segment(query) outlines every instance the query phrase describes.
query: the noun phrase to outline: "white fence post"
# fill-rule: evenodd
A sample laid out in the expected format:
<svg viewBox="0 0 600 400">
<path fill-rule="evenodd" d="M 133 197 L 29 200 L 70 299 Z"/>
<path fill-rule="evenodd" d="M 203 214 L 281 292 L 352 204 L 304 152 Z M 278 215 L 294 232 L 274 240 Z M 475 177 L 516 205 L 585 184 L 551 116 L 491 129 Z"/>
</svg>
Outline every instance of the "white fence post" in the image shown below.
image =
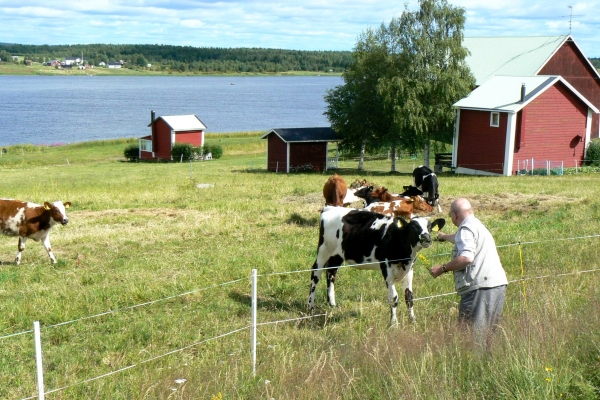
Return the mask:
<svg viewBox="0 0 600 400">
<path fill-rule="evenodd" d="M 44 400 L 44 388 L 43 369 L 42 358 L 41 341 L 40 326 L 39 321 L 34 321 L 34 335 L 36 358 L 37 373 L 38 393 L 38 400 Z"/>
<path fill-rule="evenodd" d="M 257 299 L 257 270 L 252 268 L 252 272 L 251 307 L 251 342 L 252 364 L 252 374 L 255 375 L 256 369 L 256 333 Z"/>
</svg>

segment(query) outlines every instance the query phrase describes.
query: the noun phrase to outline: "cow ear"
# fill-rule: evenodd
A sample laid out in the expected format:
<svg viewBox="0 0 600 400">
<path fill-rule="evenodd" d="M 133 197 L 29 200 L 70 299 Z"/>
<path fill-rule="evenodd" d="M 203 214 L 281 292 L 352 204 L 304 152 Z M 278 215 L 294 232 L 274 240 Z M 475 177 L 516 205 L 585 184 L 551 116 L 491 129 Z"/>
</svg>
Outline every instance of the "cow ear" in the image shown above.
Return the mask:
<svg viewBox="0 0 600 400">
<path fill-rule="evenodd" d="M 398 225 L 401 227 L 403 227 L 409 224 L 403 217 L 399 216 L 397 217 L 398 223 Z"/>
<path fill-rule="evenodd" d="M 446 219 L 440 218 L 434 221 L 431 226 L 431 231 L 441 230 L 445 225 L 446 221 L 444 220 Z"/>
<path fill-rule="evenodd" d="M 71 204 L 71 202 L 68 202 L 64 203 L 65 208 L 70 208 Z"/>
<path fill-rule="evenodd" d="M 46 210 L 50 210 L 52 207 L 52 205 L 48 202 L 44 202 L 44 207 Z"/>
</svg>

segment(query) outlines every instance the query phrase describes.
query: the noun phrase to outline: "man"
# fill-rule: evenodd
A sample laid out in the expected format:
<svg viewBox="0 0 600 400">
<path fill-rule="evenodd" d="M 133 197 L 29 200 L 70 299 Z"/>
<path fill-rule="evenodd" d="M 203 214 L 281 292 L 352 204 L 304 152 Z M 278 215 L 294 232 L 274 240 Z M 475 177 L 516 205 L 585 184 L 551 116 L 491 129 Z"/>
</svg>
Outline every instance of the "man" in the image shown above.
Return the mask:
<svg viewBox="0 0 600 400">
<path fill-rule="evenodd" d="M 450 215 L 453 224 L 459 228 L 455 234 L 446 234 L 440 231 L 438 235 L 438 241 L 448 241 L 454 244 L 452 261 L 444 264 L 433 266 L 430 270 L 431 275 L 436 278 L 446 272 L 452 271 L 454 275 L 455 289 L 461 297 L 459 308 L 459 318 L 461 322 L 469 324 L 477 335 L 484 347 L 490 334 L 494 332 L 502 313 L 508 281 L 498 255 L 494 239 L 488 229 L 475 216 L 470 202 L 464 198 L 458 198 L 451 204 Z"/>
</svg>

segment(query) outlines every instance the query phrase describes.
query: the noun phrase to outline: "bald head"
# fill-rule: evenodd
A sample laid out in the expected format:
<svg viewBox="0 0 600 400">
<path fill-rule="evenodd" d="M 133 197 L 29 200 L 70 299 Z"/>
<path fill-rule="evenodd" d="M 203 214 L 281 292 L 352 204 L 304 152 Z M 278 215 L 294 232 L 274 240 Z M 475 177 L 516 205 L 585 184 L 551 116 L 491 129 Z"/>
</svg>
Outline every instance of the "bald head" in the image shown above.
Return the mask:
<svg viewBox="0 0 600 400">
<path fill-rule="evenodd" d="M 458 198 L 452 202 L 450 212 L 456 213 L 457 225 L 461 223 L 467 217 L 474 214 L 472 207 L 469 201 L 465 198 Z"/>
</svg>

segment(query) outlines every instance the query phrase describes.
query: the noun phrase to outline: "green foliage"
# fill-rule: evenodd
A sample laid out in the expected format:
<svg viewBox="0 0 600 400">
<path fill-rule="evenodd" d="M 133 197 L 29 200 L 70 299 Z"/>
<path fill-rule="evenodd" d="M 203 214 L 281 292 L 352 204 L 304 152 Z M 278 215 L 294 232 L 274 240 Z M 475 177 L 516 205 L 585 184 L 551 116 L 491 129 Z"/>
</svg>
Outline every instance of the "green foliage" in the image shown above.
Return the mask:
<svg viewBox="0 0 600 400">
<path fill-rule="evenodd" d="M 153 64 L 153 68 L 182 72 L 205 73 L 279 73 L 291 71 L 335 72 L 340 74 L 351 62 L 351 53 L 347 51 L 304 51 L 260 48 L 200 48 L 192 46 L 109 44 L 69 45 L 33 45 L 0 43 L 0 55 L 4 51 L 10 54 L 19 55 L 26 54 L 30 57 L 44 57 L 48 59 L 62 59 L 66 56 L 79 55 L 83 52 L 85 58 L 94 63 L 124 60 L 126 69 L 135 66 L 146 67 L 147 63 Z"/>
<path fill-rule="evenodd" d="M 196 149 L 191 144 L 187 143 L 175 143 L 171 150 L 171 155 L 174 161 L 181 161 L 179 160 L 188 161 L 194 159 L 196 153 Z"/>
<path fill-rule="evenodd" d="M 589 145 L 586 151 L 585 164 L 588 166 L 600 166 L 600 140 L 593 140 Z"/>
<path fill-rule="evenodd" d="M 203 149 L 203 154 L 206 154 L 211 153 L 213 159 L 217 159 L 221 158 L 223 154 L 223 150 L 221 146 L 217 145 L 213 145 L 205 144 L 204 148 Z"/>
<path fill-rule="evenodd" d="M 124 157 L 129 161 L 135 161 L 139 160 L 139 145 L 137 144 L 130 144 L 132 145 L 127 146 L 124 151 Z"/>
<path fill-rule="evenodd" d="M 452 137 L 454 117 L 453 104 L 468 94 L 474 86 L 474 79 L 465 61 L 468 52 L 461 44 L 465 20 L 465 10 L 448 4 L 446 0 L 420 0 L 420 10 L 412 12 L 407 8 L 400 18 L 393 18 L 387 26 L 383 24 L 377 31 L 368 30 L 361 35 L 353 53 L 353 62 L 343 76 L 346 84 L 331 91 L 325 96 L 328 107 L 326 113 L 334 128 L 345 137 L 342 147 L 357 149 L 364 145 L 368 147 L 387 146 L 393 149 L 415 151 L 429 145 L 432 140 L 441 143 L 449 143 Z"/>
</svg>

